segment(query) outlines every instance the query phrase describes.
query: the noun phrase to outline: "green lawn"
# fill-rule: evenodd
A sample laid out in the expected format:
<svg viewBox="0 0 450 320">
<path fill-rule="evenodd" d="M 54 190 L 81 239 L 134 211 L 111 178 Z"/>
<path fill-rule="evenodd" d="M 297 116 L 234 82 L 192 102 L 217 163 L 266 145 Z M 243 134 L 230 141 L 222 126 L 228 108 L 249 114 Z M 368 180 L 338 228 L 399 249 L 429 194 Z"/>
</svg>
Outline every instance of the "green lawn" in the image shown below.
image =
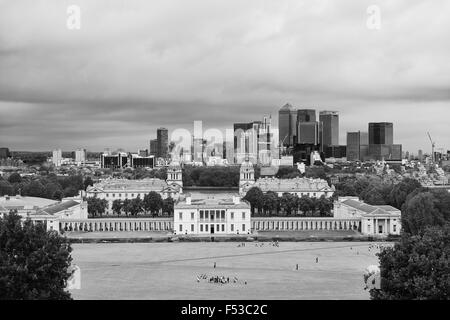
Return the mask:
<svg viewBox="0 0 450 320">
<path fill-rule="evenodd" d="M 246 243 L 246 247 L 238 247 L 239 243 L 232 242 L 212 243 L 119 243 L 97 244 L 73 244 L 73 262 L 81 268 L 81 290 L 72 290 L 73 298 L 79 299 L 244 299 L 368 299 L 369 295 L 363 288 L 363 271 L 369 265 L 378 263 L 374 250 L 368 251 L 370 243 L 358 242 L 281 242 L 278 248 L 266 243 L 261 247 L 256 247 L 254 243 Z M 199 274 L 220 275 L 231 278 L 236 277 L 242 282 L 222 285 L 209 283 L 202 281 L 196 282 Z M 218 268 L 212 268 L 215 261 Z M 300 271 L 295 271 L 297 263 Z M 319 264 L 314 260 L 319 257 Z"/>
</svg>

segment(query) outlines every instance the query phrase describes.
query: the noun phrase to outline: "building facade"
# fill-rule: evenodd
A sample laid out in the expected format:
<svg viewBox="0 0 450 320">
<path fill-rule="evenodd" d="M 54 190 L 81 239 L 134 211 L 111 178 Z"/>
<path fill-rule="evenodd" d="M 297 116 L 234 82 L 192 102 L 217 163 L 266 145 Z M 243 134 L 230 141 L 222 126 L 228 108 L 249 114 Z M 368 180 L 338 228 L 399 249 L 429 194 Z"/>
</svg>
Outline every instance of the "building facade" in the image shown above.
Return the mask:
<svg viewBox="0 0 450 320">
<path fill-rule="evenodd" d="M 290 193 L 299 197 L 304 196 L 308 196 L 312 198 L 319 198 L 322 196 L 329 198 L 333 196 L 335 190 L 334 186 L 330 187 L 326 180 L 320 179 L 301 178 L 299 177 L 291 179 L 283 179 L 264 177 L 266 178 L 260 178 L 255 181 L 253 163 L 247 161 L 241 165 L 240 171 L 239 194 L 243 197 L 253 187 L 257 187 L 264 193 L 271 191 L 276 193 L 280 198 L 285 193 Z"/>
<path fill-rule="evenodd" d="M 65 198 L 59 201 L 36 197 L 30 197 L 17 195 L 15 196 L 8 196 L 0 197 L 0 215 L 8 214 L 11 210 L 15 210 L 24 219 L 29 219 L 34 223 L 40 223 L 44 225 L 48 231 L 54 230 L 56 231 L 60 231 L 60 222 L 73 219 L 78 220 L 84 220 L 88 219 L 87 203 L 81 197 Z"/>
<path fill-rule="evenodd" d="M 246 234 L 251 234 L 251 220 L 250 204 L 236 196 L 231 199 L 217 199 L 213 198 L 199 199 L 192 199 L 189 195 L 186 198 L 177 202 L 174 207 L 174 233 L 181 235 L 207 235 Z"/>
<path fill-rule="evenodd" d="M 387 236 L 388 235 L 400 235 L 401 227 L 401 211 L 391 206 L 384 205 L 382 206 L 375 206 L 369 205 L 361 201 L 356 197 L 341 197 L 334 203 L 334 218 L 343 219 L 360 219 L 361 223 L 361 233 L 365 235 Z"/>
<path fill-rule="evenodd" d="M 347 141 L 346 156 L 348 161 L 363 161 L 368 155 L 369 144 L 369 140 L 368 133 L 359 131 L 357 132 L 347 132 Z"/>
<path fill-rule="evenodd" d="M 167 172 L 167 178 L 165 181 L 160 179 L 153 178 L 149 178 L 137 180 L 119 179 L 107 179 L 88 187 L 85 192 L 87 197 L 95 197 L 107 200 L 108 202 L 107 213 L 112 214 L 112 204 L 114 200 L 123 200 L 128 199 L 130 200 L 139 197 L 143 199 L 145 195 L 153 191 L 159 193 L 163 199 L 170 197 L 176 200 L 183 192 L 182 170 L 178 163 L 176 163 L 168 167 Z"/>
<path fill-rule="evenodd" d="M 319 115 L 319 120 L 323 126 L 323 136 L 322 141 L 324 146 L 339 146 L 339 113 L 335 111 L 321 111 Z"/>
<path fill-rule="evenodd" d="M 158 128 L 157 131 L 157 157 L 166 158 L 168 157 L 168 130 L 165 128 Z"/>
</svg>

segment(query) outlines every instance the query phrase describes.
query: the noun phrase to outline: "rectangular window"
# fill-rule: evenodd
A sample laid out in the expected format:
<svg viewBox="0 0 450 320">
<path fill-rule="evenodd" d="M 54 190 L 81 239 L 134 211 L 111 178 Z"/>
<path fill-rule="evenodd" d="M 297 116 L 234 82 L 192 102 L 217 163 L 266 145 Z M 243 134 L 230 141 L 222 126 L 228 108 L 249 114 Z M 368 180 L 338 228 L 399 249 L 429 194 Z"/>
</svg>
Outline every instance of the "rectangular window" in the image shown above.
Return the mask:
<svg viewBox="0 0 450 320">
<path fill-rule="evenodd" d="M 200 224 L 200 232 L 203 232 L 203 224 Z"/>
<path fill-rule="evenodd" d="M 220 231 L 220 226 L 218 223 L 216 226 L 216 230 L 219 231 Z"/>
<path fill-rule="evenodd" d="M 234 229 L 234 224 L 230 224 L 230 229 L 233 233 Z"/>
<path fill-rule="evenodd" d="M 230 214 L 230 218 L 233 219 L 234 219 L 234 212 L 231 212 Z"/>
<path fill-rule="evenodd" d="M 119 192 L 118 197 L 121 197 L 121 194 Z"/>
<path fill-rule="evenodd" d="M 180 224 L 179 227 L 179 231 L 182 232 L 182 224 Z"/>
<path fill-rule="evenodd" d="M 109 197 L 109 194 L 107 192 L 106 197 Z"/>
<path fill-rule="evenodd" d="M 112 196 L 115 197 L 115 194 L 113 192 Z"/>
<path fill-rule="evenodd" d="M 242 218 L 244 221 L 245 217 L 245 212 L 242 212 Z"/>
<path fill-rule="evenodd" d="M 205 231 L 208 232 L 209 225 L 207 224 L 205 224 Z"/>
<path fill-rule="evenodd" d="M 194 232 L 194 224 L 191 224 L 191 232 Z"/>
<path fill-rule="evenodd" d="M 221 213 L 221 219 L 223 219 L 224 221 L 225 217 L 225 210 L 222 210 Z"/>
<path fill-rule="evenodd" d="M 191 220 L 194 220 L 194 212 L 191 212 Z"/>
<path fill-rule="evenodd" d="M 182 220 L 182 212 L 180 212 L 179 215 L 179 220 Z"/>
<path fill-rule="evenodd" d="M 220 210 L 216 210 L 216 219 L 219 220 L 220 218 Z"/>
<path fill-rule="evenodd" d="M 222 224 L 222 232 L 226 231 L 225 230 L 225 226 L 226 225 Z"/>
<path fill-rule="evenodd" d="M 242 224 L 242 231 L 245 232 L 246 231 L 245 224 Z"/>
<path fill-rule="evenodd" d="M 396 232 L 396 225 L 393 225 L 393 232 Z"/>
<path fill-rule="evenodd" d="M 134 194 L 132 192 L 131 197 L 134 197 Z"/>
<path fill-rule="evenodd" d="M 204 219 L 204 214 L 203 210 L 200 210 L 200 219 Z"/>
</svg>

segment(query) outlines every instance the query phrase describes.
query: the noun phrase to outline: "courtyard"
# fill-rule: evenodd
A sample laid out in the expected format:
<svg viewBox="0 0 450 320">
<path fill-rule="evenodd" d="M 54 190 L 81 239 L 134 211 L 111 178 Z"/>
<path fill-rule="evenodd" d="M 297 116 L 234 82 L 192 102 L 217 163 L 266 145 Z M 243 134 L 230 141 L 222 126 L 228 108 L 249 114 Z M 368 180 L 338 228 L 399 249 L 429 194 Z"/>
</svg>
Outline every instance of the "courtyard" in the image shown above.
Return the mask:
<svg viewBox="0 0 450 320">
<path fill-rule="evenodd" d="M 103 243 L 73 244 L 73 263 L 81 268 L 81 289 L 71 290 L 74 299 L 213 299 L 225 300 L 268 299 L 279 300 L 326 299 L 337 300 L 352 299 L 356 300 L 369 299 L 369 293 L 364 290 L 363 273 L 367 266 L 379 263 L 376 254 L 378 250 L 370 247 L 378 243 L 358 242 L 280 242 L 278 247 L 268 242 L 247 242 L 244 246 L 235 242 L 165 243 Z M 238 281 L 225 284 L 212 283 L 197 277 L 201 275 L 229 277 Z M 390 243 L 379 243 L 384 247 Z"/>
</svg>

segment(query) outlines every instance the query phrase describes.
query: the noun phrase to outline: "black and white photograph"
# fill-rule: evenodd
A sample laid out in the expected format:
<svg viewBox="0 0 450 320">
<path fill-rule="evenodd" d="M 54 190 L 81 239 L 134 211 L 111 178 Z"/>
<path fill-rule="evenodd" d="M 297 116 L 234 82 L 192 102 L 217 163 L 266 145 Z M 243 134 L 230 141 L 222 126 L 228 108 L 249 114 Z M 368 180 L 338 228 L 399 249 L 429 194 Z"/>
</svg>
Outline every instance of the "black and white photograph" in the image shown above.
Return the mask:
<svg viewBox="0 0 450 320">
<path fill-rule="evenodd" d="M 237 316 L 276 320 L 275 302 L 327 301 L 450 300 L 450 1 L 439 0 L 0 0 L 0 300 L 108 300 L 171 301 L 178 304 L 163 308 L 179 319 L 188 317 L 233 319 Z"/>
</svg>

